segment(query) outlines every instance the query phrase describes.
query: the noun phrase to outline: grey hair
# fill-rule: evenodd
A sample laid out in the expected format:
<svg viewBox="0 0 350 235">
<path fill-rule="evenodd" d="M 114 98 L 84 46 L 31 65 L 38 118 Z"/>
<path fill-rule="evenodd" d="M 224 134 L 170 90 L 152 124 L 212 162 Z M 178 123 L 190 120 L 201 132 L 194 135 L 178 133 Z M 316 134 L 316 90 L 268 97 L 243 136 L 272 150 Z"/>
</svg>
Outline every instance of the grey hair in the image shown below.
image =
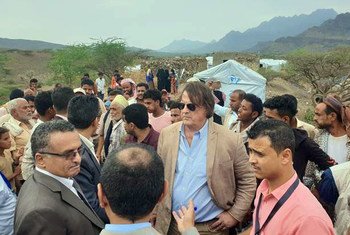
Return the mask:
<svg viewBox="0 0 350 235">
<path fill-rule="evenodd" d="M 230 92 L 230 97 L 233 93 L 237 93 L 239 95 L 239 99 L 242 100 L 245 98 L 246 92 L 240 89 L 235 89 L 237 90 L 234 90 Z"/>
<path fill-rule="evenodd" d="M 47 147 L 49 146 L 50 138 L 51 134 L 58 132 L 71 132 L 75 131 L 75 130 L 74 126 L 70 123 L 64 120 L 54 120 L 56 121 L 51 121 L 43 123 L 38 126 L 33 133 L 31 137 L 32 156 L 35 157 L 36 153 L 37 153 L 41 151 L 47 151 Z"/>
<path fill-rule="evenodd" d="M 19 101 L 23 101 L 27 102 L 28 101 L 23 98 L 15 98 L 17 99 L 10 100 L 7 104 L 7 109 L 8 109 L 10 113 L 17 108 L 18 103 Z"/>
</svg>

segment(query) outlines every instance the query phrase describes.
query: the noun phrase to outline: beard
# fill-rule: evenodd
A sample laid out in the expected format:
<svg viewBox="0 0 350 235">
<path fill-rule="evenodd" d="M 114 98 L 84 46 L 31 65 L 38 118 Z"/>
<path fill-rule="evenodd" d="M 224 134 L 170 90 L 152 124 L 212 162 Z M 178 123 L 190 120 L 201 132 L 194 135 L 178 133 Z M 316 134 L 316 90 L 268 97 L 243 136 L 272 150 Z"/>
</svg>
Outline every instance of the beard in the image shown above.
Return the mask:
<svg viewBox="0 0 350 235">
<path fill-rule="evenodd" d="M 329 129 L 331 126 L 331 124 L 325 123 L 321 123 L 321 124 L 317 122 L 315 122 L 315 123 L 317 127 L 317 128 L 326 130 L 330 130 Z"/>
</svg>

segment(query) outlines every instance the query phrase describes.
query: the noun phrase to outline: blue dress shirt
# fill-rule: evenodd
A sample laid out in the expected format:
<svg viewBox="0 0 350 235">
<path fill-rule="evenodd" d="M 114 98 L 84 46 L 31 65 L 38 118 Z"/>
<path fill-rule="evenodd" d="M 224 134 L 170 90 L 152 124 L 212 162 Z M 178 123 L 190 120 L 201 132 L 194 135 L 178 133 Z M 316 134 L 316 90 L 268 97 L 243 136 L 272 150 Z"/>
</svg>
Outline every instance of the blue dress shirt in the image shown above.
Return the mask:
<svg viewBox="0 0 350 235">
<path fill-rule="evenodd" d="M 194 135 L 191 146 L 190 147 L 184 133 L 184 126 L 181 127 L 180 134 L 178 157 L 176 165 L 172 201 L 172 210 L 179 210 L 183 205 L 187 206 L 190 199 L 193 199 L 195 207 L 197 208 L 195 222 L 205 222 L 213 219 L 224 210 L 214 204 L 207 182 L 206 164 L 207 152 L 208 128 L 208 120 L 203 127 L 197 132 Z"/>
<path fill-rule="evenodd" d="M 8 186 L 2 177 L 0 177 L 0 234 L 12 235 L 14 231 L 13 232 L 14 217 L 16 202 L 16 196 Z"/>
<path fill-rule="evenodd" d="M 105 226 L 105 230 L 110 232 L 121 233 L 126 233 L 131 232 L 142 229 L 146 228 L 151 227 L 151 224 L 147 222 L 143 223 L 129 224 L 106 224 Z"/>
</svg>

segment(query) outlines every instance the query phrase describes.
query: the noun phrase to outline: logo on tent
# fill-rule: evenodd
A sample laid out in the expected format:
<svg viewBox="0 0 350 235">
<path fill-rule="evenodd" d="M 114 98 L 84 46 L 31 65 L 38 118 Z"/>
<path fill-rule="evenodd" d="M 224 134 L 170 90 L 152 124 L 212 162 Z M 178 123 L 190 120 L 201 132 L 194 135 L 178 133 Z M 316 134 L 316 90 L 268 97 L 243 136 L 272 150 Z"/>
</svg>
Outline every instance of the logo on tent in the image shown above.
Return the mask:
<svg viewBox="0 0 350 235">
<path fill-rule="evenodd" d="M 229 76 L 229 79 L 230 83 L 237 84 L 241 79 L 238 77 L 234 75 L 230 75 L 232 76 Z"/>
</svg>

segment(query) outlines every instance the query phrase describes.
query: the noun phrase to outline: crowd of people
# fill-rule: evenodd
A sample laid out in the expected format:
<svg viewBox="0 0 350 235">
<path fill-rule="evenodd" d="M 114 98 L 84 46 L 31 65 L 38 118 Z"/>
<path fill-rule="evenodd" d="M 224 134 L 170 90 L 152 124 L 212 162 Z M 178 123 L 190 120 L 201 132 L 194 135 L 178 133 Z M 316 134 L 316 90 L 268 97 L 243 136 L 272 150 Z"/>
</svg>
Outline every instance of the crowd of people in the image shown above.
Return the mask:
<svg viewBox="0 0 350 235">
<path fill-rule="evenodd" d="M 290 94 L 282 94 L 263 101 L 255 95 L 238 89 L 226 94 L 220 91 L 220 82 L 211 78 L 204 82 L 188 82 L 178 87 L 175 71 L 158 71 L 158 89 L 155 88 L 153 73 L 149 69 L 144 82 L 137 83 L 132 79 L 122 77 L 116 70 L 108 87 L 103 72 L 93 81 L 88 74 L 84 74 L 79 87 L 74 89 L 57 84 L 54 89 L 45 91 L 38 89 L 38 80 L 32 79 L 27 90 L 14 89 L 9 96 L 9 101 L 0 108 L 0 234 L 106 234 L 185 234 L 190 235 L 203 234 L 350 234 L 350 135 L 347 109 L 336 96 L 327 96 L 316 105 L 314 113 L 315 127 L 298 119 L 298 100 Z M 230 104 L 224 106 L 227 94 Z M 163 83 L 162 76 L 170 78 Z"/>
</svg>

